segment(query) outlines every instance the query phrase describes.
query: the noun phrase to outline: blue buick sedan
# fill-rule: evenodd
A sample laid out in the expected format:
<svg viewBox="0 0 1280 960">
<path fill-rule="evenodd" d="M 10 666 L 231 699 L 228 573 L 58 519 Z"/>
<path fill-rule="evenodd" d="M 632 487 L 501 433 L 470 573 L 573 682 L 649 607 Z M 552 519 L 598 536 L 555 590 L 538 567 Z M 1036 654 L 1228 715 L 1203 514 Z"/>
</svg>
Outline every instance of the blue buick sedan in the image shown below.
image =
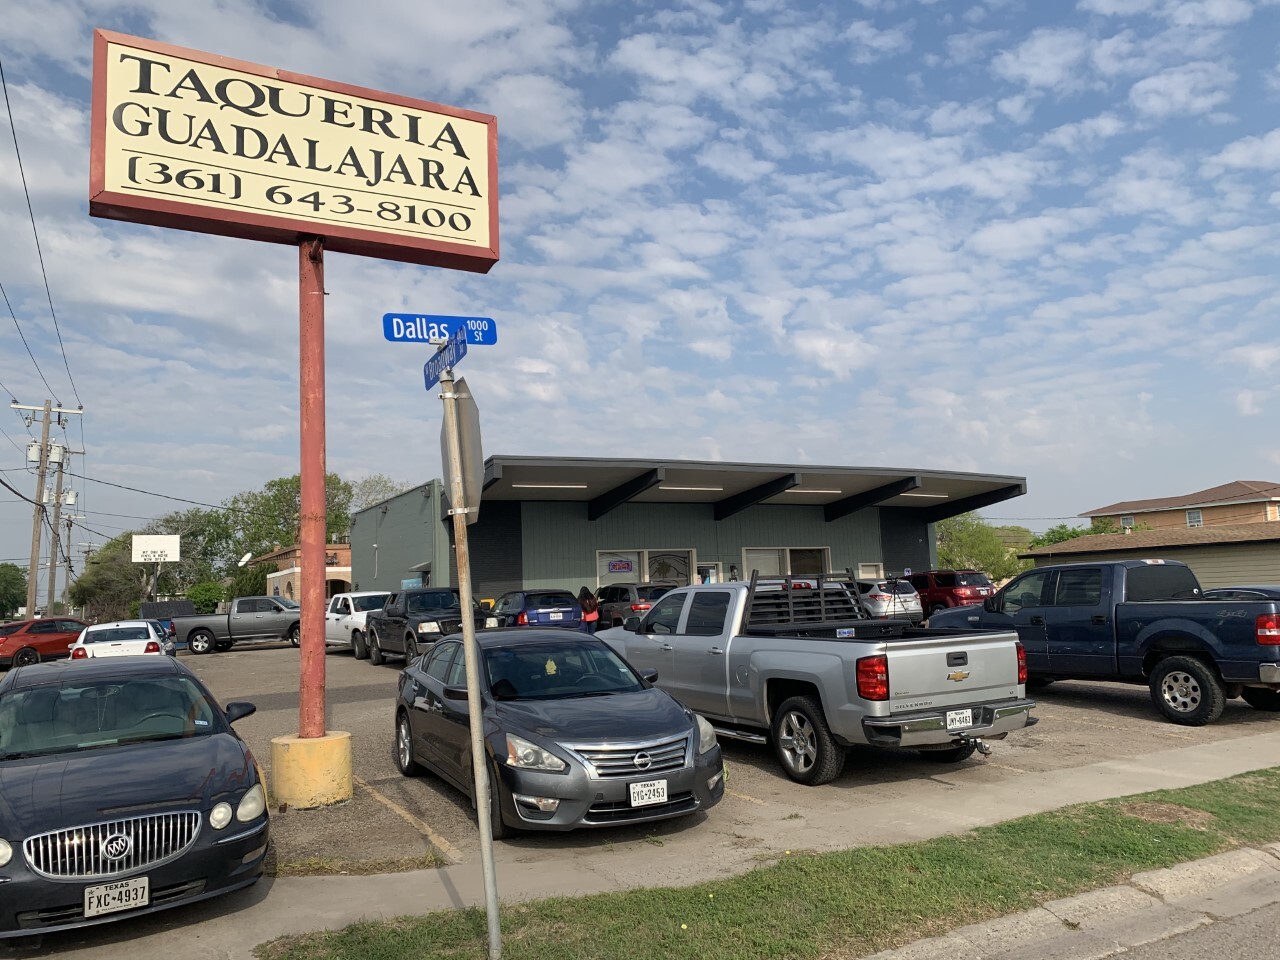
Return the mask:
<svg viewBox="0 0 1280 960">
<path fill-rule="evenodd" d="M 269 833 L 265 790 L 250 751 L 230 725 L 255 710 L 250 703 L 229 703 L 224 711 L 187 667 L 170 657 L 133 656 L 18 667 L 0 679 L 0 938 L 29 936 L 129 918 L 219 895 L 252 884 L 262 875 Z"/>
</svg>

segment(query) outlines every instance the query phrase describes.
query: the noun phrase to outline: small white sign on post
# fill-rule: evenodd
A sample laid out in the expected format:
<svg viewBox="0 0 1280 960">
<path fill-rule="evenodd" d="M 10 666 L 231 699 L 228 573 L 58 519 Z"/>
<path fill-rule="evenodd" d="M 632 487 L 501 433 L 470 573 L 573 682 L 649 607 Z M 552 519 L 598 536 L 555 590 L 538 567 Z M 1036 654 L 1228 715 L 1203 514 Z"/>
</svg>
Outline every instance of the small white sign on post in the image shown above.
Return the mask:
<svg viewBox="0 0 1280 960">
<path fill-rule="evenodd" d="M 133 535 L 132 540 L 132 562 L 137 563 L 164 562 L 178 562 L 180 558 L 180 535 Z"/>
</svg>

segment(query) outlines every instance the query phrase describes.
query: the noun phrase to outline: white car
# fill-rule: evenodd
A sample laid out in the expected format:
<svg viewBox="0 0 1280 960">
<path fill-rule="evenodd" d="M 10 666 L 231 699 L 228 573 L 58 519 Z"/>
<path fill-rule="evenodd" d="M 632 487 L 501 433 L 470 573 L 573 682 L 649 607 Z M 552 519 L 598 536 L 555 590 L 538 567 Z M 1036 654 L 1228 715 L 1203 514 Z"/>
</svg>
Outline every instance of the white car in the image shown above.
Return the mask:
<svg viewBox="0 0 1280 960">
<path fill-rule="evenodd" d="M 857 580 L 858 588 L 873 617 L 885 619 L 905 619 L 918 624 L 924 615 L 919 595 L 913 585 L 907 579 L 887 579 L 885 580 Z"/>
<path fill-rule="evenodd" d="M 352 648 L 356 659 L 367 659 L 369 655 L 366 630 L 366 619 L 369 611 L 382 609 L 389 592 L 385 591 L 360 591 L 336 594 L 332 599 L 326 611 L 325 640 L 327 645 Z"/>
<path fill-rule="evenodd" d="M 125 620 L 91 625 L 82 631 L 74 644 L 70 645 L 70 656 L 72 660 L 148 654 L 169 655 L 174 654 L 174 646 L 167 636 L 162 636 L 150 620 Z"/>
</svg>

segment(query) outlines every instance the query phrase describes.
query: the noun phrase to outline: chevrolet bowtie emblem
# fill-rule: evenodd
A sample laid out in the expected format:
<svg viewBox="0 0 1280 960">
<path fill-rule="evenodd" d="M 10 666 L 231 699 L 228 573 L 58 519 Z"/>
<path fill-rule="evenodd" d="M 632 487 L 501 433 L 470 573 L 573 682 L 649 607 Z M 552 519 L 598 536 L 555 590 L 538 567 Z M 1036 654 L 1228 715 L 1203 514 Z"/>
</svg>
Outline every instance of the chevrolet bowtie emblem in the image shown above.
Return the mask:
<svg viewBox="0 0 1280 960">
<path fill-rule="evenodd" d="M 947 679 L 957 682 L 960 682 L 967 679 L 971 674 L 967 671 L 958 670 L 947 675 Z"/>
</svg>

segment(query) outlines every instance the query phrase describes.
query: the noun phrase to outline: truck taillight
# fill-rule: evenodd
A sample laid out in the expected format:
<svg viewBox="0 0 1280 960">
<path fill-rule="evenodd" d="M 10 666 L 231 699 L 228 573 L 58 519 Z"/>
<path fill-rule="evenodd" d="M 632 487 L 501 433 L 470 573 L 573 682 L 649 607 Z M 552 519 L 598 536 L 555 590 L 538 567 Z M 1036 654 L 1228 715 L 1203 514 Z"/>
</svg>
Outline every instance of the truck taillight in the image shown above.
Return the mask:
<svg viewBox="0 0 1280 960">
<path fill-rule="evenodd" d="M 72 650 L 71 659 L 87 659 L 88 657 L 87 649 L 83 647 L 76 647 Z"/>
<path fill-rule="evenodd" d="M 161 649 L 159 643 L 155 641 L 149 641 L 146 645 L 144 652 L 148 654 L 157 654 L 161 652 Z"/>
<path fill-rule="evenodd" d="M 1280 645 L 1280 614 L 1261 614 L 1256 619 L 1256 643 L 1266 645 Z"/>
<path fill-rule="evenodd" d="M 1017 670 L 1018 684 L 1025 684 L 1028 679 L 1027 661 L 1024 645 L 1020 642 L 1016 642 Z"/>
<path fill-rule="evenodd" d="M 528 617 L 526 612 L 522 611 L 517 615 L 517 625 L 527 625 L 529 621 L 528 622 Z"/>
<path fill-rule="evenodd" d="M 956 594 L 959 596 L 968 596 L 972 595 L 972 589 L 968 587 L 956 587 Z"/>
<path fill-rule="evenodd" d="M 637 613 L 646 611 L 651 608 L 651 604 L 647 603 L 634 603 L 630 605 L 631 612 L 637 612 Z"/>
<path fill-rule="evenodd" d="M 856 661 L 856 680 L 857 692 L 862 699 L 870 701 L 884 701 L 889 699 L 888 667 L 886 654 L 861 658 Z"/>
</svg>

